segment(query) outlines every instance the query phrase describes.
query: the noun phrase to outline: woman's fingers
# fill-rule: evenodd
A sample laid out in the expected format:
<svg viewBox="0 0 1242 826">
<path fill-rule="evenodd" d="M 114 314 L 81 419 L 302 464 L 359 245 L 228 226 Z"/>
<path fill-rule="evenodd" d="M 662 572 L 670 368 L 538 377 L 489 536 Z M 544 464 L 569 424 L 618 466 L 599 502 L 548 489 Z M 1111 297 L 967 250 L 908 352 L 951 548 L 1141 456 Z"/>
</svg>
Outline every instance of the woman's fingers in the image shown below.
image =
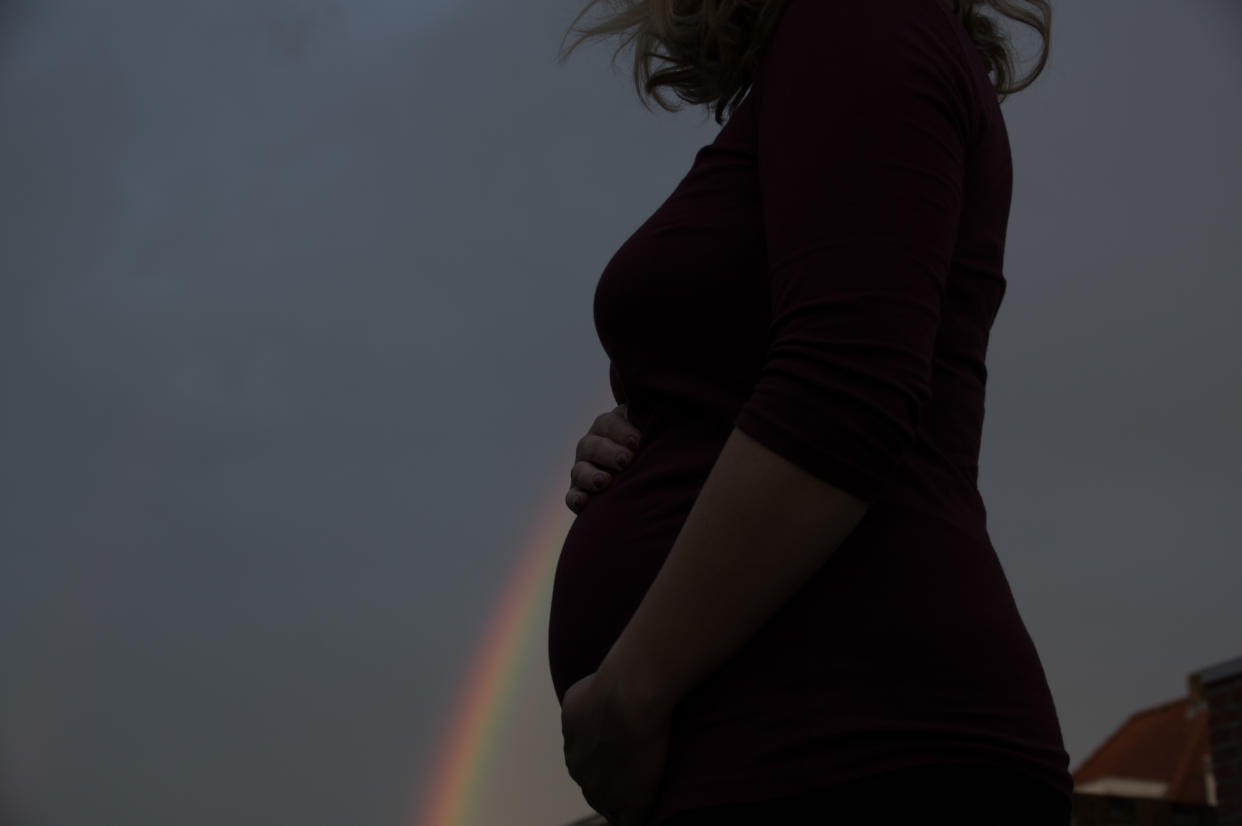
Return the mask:
<svg viewBox="0 0 1242 826">
<path fill-rule="evenodd" d="M 625 405 L 621 405 L 612 411 L 602 414 L 596 418 L 589 430 L 587 436 L 593 435 L 600 436 L 613 442 L 620 446 L 636 449 L 642 433 L 628 421 L 628 410 Z"/>
<path fill-rule="evenodd" d="M 570 486 L 589 493 L 602 491 L 612 481 L 612 474 L 604 470 L 598 465 L 585 461 L 576 462 L 571 471 Z"/>
<path fill-rule="evenodd" d="M 575 462 L 570 471 L 570 489 L 566 496 L 566 505 L 575 513 L 579 512 L 591 495 L 606 489 L 613 479 L 613 473 L 626 469 L 634 459 L 634 451 L 641 440 L 641 433 L 628 422 L 626 405 L 620 405 L 615 409 L 597 417 L 587 434 L 576 445 Z"/>
<path fill-rule="evenodd" d="M 566 504 L 572 512 L 577 513 L 583 508 L 589 496 L 584 492 L 576 488 L 571 488 L 566 497 Z"/>
</svg>

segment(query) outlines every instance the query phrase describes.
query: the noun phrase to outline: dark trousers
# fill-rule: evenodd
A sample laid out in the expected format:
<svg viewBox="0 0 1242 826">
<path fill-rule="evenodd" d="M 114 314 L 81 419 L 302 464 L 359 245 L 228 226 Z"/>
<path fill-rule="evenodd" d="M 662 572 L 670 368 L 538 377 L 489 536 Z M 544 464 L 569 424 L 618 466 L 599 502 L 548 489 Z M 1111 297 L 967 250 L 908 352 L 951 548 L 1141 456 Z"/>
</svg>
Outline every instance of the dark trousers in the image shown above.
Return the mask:
<svg viewBox="0 0 1242 826">
<path fill-rule="evenodd" d="M 878 775 L 794 796 L 678 812 L 665 822 L 666 826 L 848 826 L 909 826 L 913 824 L 952 824 L 956 826 L 1070 826 L 1072 802 L 1054 788 L 1019 773 L 999 767 L 975 765 L 921 766 Z"/>
</svg>

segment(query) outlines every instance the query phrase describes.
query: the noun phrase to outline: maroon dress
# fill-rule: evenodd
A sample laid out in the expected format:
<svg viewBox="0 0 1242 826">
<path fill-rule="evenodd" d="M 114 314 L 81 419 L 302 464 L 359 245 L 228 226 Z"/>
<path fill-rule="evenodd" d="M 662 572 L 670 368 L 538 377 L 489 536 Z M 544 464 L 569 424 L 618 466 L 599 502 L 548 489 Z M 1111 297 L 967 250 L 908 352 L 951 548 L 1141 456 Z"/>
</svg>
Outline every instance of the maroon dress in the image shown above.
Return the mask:
<svg viewBox="0 0 1242 826">
<path fill-rule="evenodd" d="M 870 510 L 825 565 L 730 659 L 685 698 L 675 712 L 667 767 L 651 826 L 682 810 L 796 794 L 905 767 L 971 763 L 1009 768 L 1071 797 L 1072 779 L 1050 688 L 987 531 L 985 506 L 977 489 L 989 333 L 1006 289 L 1003 262 L 1012 188 L 1012 163 L 1006 127 L 983 61 L 958 20 L 938 0 L 790 1 L 741 105 L 659 208 L 618 249 L 599 279 L 594 306 L 596 330 L 611 363 L 610 384 L 644 438 L 633 464 L 584 507 L 567 534 L 555 575 L 547 644 L 556 696 L 598 667 L 653 581 L 734 426 L 814 475 L 868 501 Z"/>
</svg>

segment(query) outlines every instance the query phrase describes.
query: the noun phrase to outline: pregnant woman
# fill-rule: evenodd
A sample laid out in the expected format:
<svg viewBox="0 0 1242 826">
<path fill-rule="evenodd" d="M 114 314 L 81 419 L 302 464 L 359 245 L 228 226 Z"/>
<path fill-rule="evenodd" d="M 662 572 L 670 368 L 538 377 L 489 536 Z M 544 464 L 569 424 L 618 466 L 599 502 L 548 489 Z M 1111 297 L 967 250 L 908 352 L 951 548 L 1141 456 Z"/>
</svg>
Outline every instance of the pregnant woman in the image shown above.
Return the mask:
<svg viewBox="0 0 1242 826">
<path fill-rule="evenodd" d="M 1013 165 L 1000 103 L 1012 87 L 1007 41 L 981 11 L 985 6 L 1036 27 L 1047 43 L 1052 11 L 1045 0 L 628 0 L 595 34 L 638 30 L 635 81 L 657 45 L 674 65 L 646 81 L 731 115 L 669 196 L 612 256 L 596 286 L 594 316 L 617 406 L 579 444 L 567 502 L 577 515 L 557 562 L 547 650 L 562 717 L 566 765 L 590 805 L 615 826 L 688 826 L 714 824 L 1070 824 L 1072 781 L 1050 687 L 987 532 L 985 505 L 977 489 L 989 333 L 1006 289 L 1003 267 Z"/>
</svg>

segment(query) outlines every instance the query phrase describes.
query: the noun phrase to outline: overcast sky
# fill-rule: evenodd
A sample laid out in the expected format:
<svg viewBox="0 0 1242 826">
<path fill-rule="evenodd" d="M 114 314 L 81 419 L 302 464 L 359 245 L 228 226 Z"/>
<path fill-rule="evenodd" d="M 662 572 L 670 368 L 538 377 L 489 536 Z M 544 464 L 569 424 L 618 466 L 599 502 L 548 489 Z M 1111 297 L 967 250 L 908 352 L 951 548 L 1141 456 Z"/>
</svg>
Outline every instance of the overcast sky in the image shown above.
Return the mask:
<svg viewBox="0 0 1242 826">
<path fill-rule="evenodd" d="M 562 34 L 586 0 L 523 3 L 494 0 L 235 0 L 231 2 L 0 0 L 0 821 L 17 826 L 411 825 L 420 785 L 445 760 L 443 737 L 500 596 L 548 500 L 565 494 L 576 441 L 613 402 L 590 308 L 597 278 L 614 251 L 667 196 L 720 127 L 697 110 L 645 112 L 630 84 L 628 56 L 609 67 L 614 41 L 587 44 L 563 67 L 554 62 Z M 980 479 L 992 538 L 1048 674 L 1074 768 L 1134 710 L 1183 696 L 1188 673 L 1242 654 L 1240 538 L 1242 235 L 1242 10 L 1231 0 L 1058 2 L 1051 60 L 1037 85 L 1004 103 L 1016 168 L 1003 304 L 992 332 Z M 555 826 L 589 811 L 562 764 L 559 712 L 546 667 L 546 608 L 506 712 L 469 826 Z M 1018 29 L 1027 62 L 1036 42 Z"/>
</svg>

